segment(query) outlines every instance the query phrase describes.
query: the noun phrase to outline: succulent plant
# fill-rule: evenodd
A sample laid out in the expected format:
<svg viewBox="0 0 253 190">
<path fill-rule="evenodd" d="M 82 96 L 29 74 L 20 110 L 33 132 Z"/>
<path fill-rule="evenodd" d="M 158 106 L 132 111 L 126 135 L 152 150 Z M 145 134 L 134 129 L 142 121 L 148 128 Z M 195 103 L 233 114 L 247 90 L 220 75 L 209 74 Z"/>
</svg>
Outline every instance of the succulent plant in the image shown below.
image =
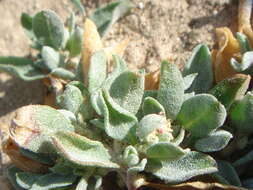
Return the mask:
<svg viewBox="0 0 253 190">
<path fill-rule="evenodd" d="M 60 189 L 90 190 L 94 189 L 125 189 L 132 190 L 151 188 L 163 190 L 170 189 L 234 189 L 253 188 L 253 178 L 250 164 L 253 160 L 252 140 L 253 130 L 253 94 L 250 89 L 252 71 L 250 38 L 243 32 L 237 34 L 237 39 L 232 38 L 230 29 L 219 29 L 229 38 L 221 47 L 231 45 L 228 40 L 232 39 L 237 48 L 231 50 L 229 55 L 223 51 L 227 48 L 221 48 L 212 55 L 208 47 L 202 43 L 193 50 L 192 55 L 181 72 L 177 66 L 165 60 L 158 71 L 146 74 L 144 70 L 134 72 L 128 69 L 127 65 L 119 54 L 123 52 L 126 42 L 114 47 L 104 48 L 99 34 L 104 34 L 107 27 L 112 25 L 115 19 L 96 26 L 89 18 L 85 21 L 84 32 L 73 24 L 73 14 L 68 29 L 70 36 L 66 41 L 66 29 L 56 14 L 51 11 L 41 11 L 33 17 L 23 14 L 22 23 L 39 51 L 36 61 L 27 58 L 7 57 L 0 57 L 0 69 L 13 73 L 25 80 L 39 79 L 50 76 L 64 81 L 64 85 L 56 94 L 56 107 L 41 105 L 30 105 L 19 108 L 10 128 L 10 136 L 3 146 L 4 150 L 10 157 L 13 164 L 8 169 L 8 177 L 15 188 L 35 190 Z M 106 7 L 96 11 L 92 17 L 94 21 L 106 11 Z M 72 57 L 83 55 L 79 62 L 72 64 Z M 119 1 L 108 6 L 115 7 L 122 5 Z M 224 59 L 229 60 L 224 67 Z M 42 31 L 41 24 L 45 26 Z M 108 18 L 112 18 L 112 13 Z"/>
</svg>

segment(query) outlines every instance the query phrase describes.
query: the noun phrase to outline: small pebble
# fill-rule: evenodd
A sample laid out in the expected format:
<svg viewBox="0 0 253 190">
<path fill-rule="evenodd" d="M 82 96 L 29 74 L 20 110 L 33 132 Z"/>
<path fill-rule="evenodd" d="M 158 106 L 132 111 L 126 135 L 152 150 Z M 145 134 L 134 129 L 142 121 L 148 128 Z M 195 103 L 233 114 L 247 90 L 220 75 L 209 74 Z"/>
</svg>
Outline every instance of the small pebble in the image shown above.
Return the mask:
<svg viewBox="0 0 253 190">
<path fill-rule="evenodd" d="M 144 9 L 144 3 L 142 2 L 141 1 L 138 5 L 139 10 L 140 9 Z"/>
</svg>

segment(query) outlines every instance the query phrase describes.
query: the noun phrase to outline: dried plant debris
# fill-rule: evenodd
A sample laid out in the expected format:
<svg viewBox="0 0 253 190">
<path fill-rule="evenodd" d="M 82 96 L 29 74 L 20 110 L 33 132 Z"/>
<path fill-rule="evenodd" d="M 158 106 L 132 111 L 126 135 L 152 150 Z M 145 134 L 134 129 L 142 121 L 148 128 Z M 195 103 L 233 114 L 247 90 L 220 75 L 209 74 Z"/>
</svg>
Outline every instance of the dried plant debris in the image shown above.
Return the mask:
<svg viewBox="0 0 253 190">
<path fill-rule="evenodd" d="M 42 190 L 57 189 L 85 190 L 106 189 L 126 189 L 130 190 L 145 189 L 236 189 L 253 188 L 252 162 L 253 110 L 253 95 L 251 90 L 252 62 L 251 39 L 247 16 L 241 12 L 250 7 L 247 1 L 241 1 L 239 24 L 239 32 L 235 38 L 228 28 L 217 29 L 219 48 L 211 53 L 207 45 L 201 44 L 194 49 L 192 55 L 182 71 L 175 64 L 163 61 L 159 70 L 148 74 L 143 70 L 132 72 L 121 57 L 128 42 L 127 40 L 113 47 L 104 47 L 100 34 L 105 34 L 108 28 L 130 8 L 128 0 L 112 3 L 96 11 L 90 19 L 85 19 L 83 30 L 76 26 L 73 13 L 69 18 L 66 26 L 53 11 L 42 11 L 33 16 L 22 14 L 22 24 L 33 43 L 33 47 L 38 50 L 38 55 L 32 59 L 13 57 L 0 57 L 0 69 L 11 73 L 25 80 L 43 79 L 48 88 L 53 88 L 56 106 L 30 105 L 19 108 L 10 128 L 10 137 L 4 144 L 3 148 L 13 162 L 7 172 L 9 180 L 16 189 Z M 79 1 L 73 1 L 79 10 L 85 13 Z M 107 14 L 106 21 L 99 21 Z"/>
</svg>

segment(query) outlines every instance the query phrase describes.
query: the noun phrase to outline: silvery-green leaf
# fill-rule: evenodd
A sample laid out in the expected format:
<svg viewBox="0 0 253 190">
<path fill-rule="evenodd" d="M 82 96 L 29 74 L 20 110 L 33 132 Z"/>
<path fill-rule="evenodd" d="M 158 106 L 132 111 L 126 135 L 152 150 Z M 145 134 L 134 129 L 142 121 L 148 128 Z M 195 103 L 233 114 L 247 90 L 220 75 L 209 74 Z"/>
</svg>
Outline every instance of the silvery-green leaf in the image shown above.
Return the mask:
<svg viewBox="0 0 253 190">
<path fill-rule="evenodd" d="M 51 71 L 55 69 L 59 66 L 61 60 L 59 52 L 56 51 L 52 48 L 48 46 L 43 46 L 41 53 L 41 54 L 43 61 L 43 62 L 48 70 Z"/>
<path fill-rule="evenodd" d="M 63 175 L 52 173 L 50 173 L 40 177 L 32 186 L 30 189 L 31 190 L 45 190 L 62 187 L 69 186 L 73 184 L 76 180 L 76 177 L 72 175 Z"/>
<path fill-rule="evenodd" d="M 83 33 L 81 28 L 79 27 L 77 27 L 73 30 L 75 31 L 71 34 L 69 39 L 67 43 L 67 47 L 66 47 L 70 54 L 69 55 L 70 57 L 74 57 L 77 56 L 81 53 L 82 47 L 82 33 Z"/>
<path fill-rule="evenodd" d="M 198 73 L 194 73 L 190 74 L 186 76 L 183 78 L 184 82 L 184 90 L 186 90 L 190 88 L 193 82 L 196 78 L 198 75 Z"/>
<path fill-rule="evenodd" d="M 178 146 L 183 142 L 185 135 L 185 130 L 182 128 L 181 128 L 178 135 L 170 142 Z"/>
<path fill-rule="evenodd" d="M 57 98 L 57 102 L 63 110 L 64 109 L 65 109 L 74 113 L 75 114 L 77 114 L 79 112 L 81 104 L 82 104 L 84 100 L 82 94 L 82 92 L 76 86 L 70 85 L 66 85 L 64 92 L 59 96 Z"/>
<path fill-rule="evenodd" d="M 74 168 L 72 167 L 72 163 L 71 163 L 63 158 L 59 158 L 61 159 L 58 159 L 56 164 L 53 167 L 49 168 L 50 171 L 54 173 L 56 173 L 62 175 L 68 175 L 73 174 Z"/>
<path fill-rule="evenodd" d="M 143 159 L 142 159 L 140 163 L 138 165 L 131 167 L 126 171 L 129 173 L 135 173 L 144 171 L 145 167 L 147 163 L 147 159 L 145 158 Z"/>
<path fill-rule="evenodd" d="M 247 53 L 245 52 L 251 51 L 251 49 L 249 41 L 247 38 L 248 37 L 243 34 L 244 33 L 237 32 L 236 35 L 236 37 L 238 41 L 240 46 L 240 50 L 242 54 Z"/>
<path fill-rule="evenodd" d="M 184 101 L 189 100 L 187 99 L 191 98 L 195 96 L 195 92 L 190 92 L 192 93 L 185 93 L 184 96 Z"/>
<path fill-rule="evenodd" d="M 181 73 L 178 68 L 175 64 L 171 64 L 165 61 L 163 61 L 161 67 L 160 85 L 159 87 L 157 99 L 163 106 L 166 112 L 166 116 L 169 118 L 174 120 L 179 112 L 184 99 L 184 82 Z"/>
<path fill-rule="evenodd" d="M 243 187 L 250 189 L 252 189 L 253 187 L 253 178 L 249 178 L 251 179 L 247 179 L 242 181 Z"/>
<path fill-rule="evenodd" d="M 118 56 L 117 55 L 113 55 L 114 65 L 115 63 L 114 67 L 114 70 L 109 74 L 106 80 L 103 85 L 104 88 L 108 90 L 109 90 L 112 84 L 117 77 L 122 73 L 128 70 L 128 69 L 124 60 Z"/>
<path fill-rule="evenodd" d="M 242 156 L 237 160 L 233 163 L 234 168 L 235 167 L 237 167 L 248 164 L 248 163 L 252 162 L 253 158 L 253 150 L 249 151 L 246 155 Z"/>
<path fill-rule="evenodd" d="M 183 149 L 176 145 L 168 142 L 159 142 L 161 143 L 154 144 L 149 147 L 146 152 L 147 158 L 152 159 L 165 160 L 169 161 L 176 160 L 180 158 L 185 155 L 186 152 Z"/>
<path fill-rule="evenodd" d="M 33 27 L 33 31 L 36 37 L 41 44 L 42 45 L 44 45 L 52 47 L 56 49 L 60 49 L 63 43 L 64 37 L 64 25 L 60 18 L 59 17 L 55 12 L 48 10 L 43 10 L 35 15 L 33 18 L 33 24 L 32 22 Z"/>
<path fill-rule="evenodd" d="M 23 171 L 18 168 L 14 166 L 9 166 L 7 169 L 7 177 L 10 182 L 13 186 L 14 188 L 15 186 L 15 189 L 19 190 L 23 188 L 19 186 L 17 182 L 17 178 L 16 174 L 20 172 L 21 172 Z"/>
<path fill-rule="evenodd" d="M 96 112 L 98 115 L 102 116 L 104 113 L 104 106 L 105 104 L 104 99 L 102 93 L 102 92 L 103 91 L 99 90 L 91 94 L 91 104 L 93 108 Z"/>
<path fill-rule="evenodd" d="M 210 51 L 206 45 L 198 45 L 198 46 L 194 48 L 193 53 L 190 59 L 186 64 L 183 72 L 184 76 L 194 73 L 198 73 L 198 75 L 194 81 L 193 82 L 191 86 L 187 91 L 188 92 L 193 92 L 193 90 L 196 94 L 203 93 L 207 92 L 212 86 L 213 82 L 213 75 L 211 59 Z"/>
<path fill-rule="evenodd" d="M 104 107 L 103 105 L 104 115 L 105 130 L 107 134 L 107 135 L 115 139 L 120 140 L 124 139 L 127 135 L 132 127 L 137 123 L 137 119 L 133 114 L 119 106 L 120 105 L 116 104 L 110 96 L 108 91 L 104 91 L 103 93 L 104 101 Z"/>
<path fill-rule="evenodd" d="M 75 86 L 82 92 L 83 102 L 80 107 L 80 114 L 82 115 L 83 119 L 83 120 L 90 119 L 93 117 L 94 111 L 92 107 L 90 94 L 88 90 L 84 85 L 82 82 L 78 81 L 73 81 L 67 84 L 70 85 Z"/>
<path fill-rule="evenodd" d="M 105 53 L 102 49 L 102 51 L 99 51 L 93 54 L 90 61 L 90 64 L 88 76 L 88 89 L 90 93 L 92 93 L 99 89 L 102 85 L 107 75 L 107 58 Z"/>
<path fill-rule="evenodd" d="M 84 178 L 81 178 L 77 185 L 76 189 L 74 190 L 87 190 L 88 184 L 87 180 L 83 177 Z"/>
<path fill-rule="evenodd" d="M 40 79 L 45 78 L 46 76 L 44 73 L 33 65 L 34 64 L 32 60 L 26 58 L 20 57 L 8 57 L 0 56 L 0 71 L 4 71 L 16 76 L 26 81 L 28 81 Z"/>
<path fill-rule="evenodd" d="M 137 133 L 136 131 L 137 136 L 141 139 L 145 138 L 147 136 L 155 130 L 162 127 L 162 126 L 167 125 L 166 117 L 161 115 L 154 114 L 151 114 L 144 116 L 139 123 L 138 127 L 137 128 Z"/>
<path fill-rule="evenodd" d="M 177 160 L 172 161 L 162 160 L 164 161 L 152 160 L 148 160 L 148 165 L 147 163 L 146 171 L 150 172 L 159 178 L 166 181 L 168 183 L 177 183 L 185 181 L 193 177 L 200 175 L 209 174 L 217 171 L 217 166 L 215 160 L 211 157 L 207 155 L 193 151 L 188 153 L 184 156 Z"/>
<path fill-rule="evenodd" d="M 226 117 L 226 110 L 224 106 L 213 96 L 208 94 L 200 94 L 190 98 L 183 103 L 180 113 L 178 114 L 177 121 L 181 124 L 184 129 L 190 132 L 193 136 L 198 137 L 203 137 L 209 134 L 215 130 L 219 127 L 222 126 L 225 121 Z"/>
<path fill-rule="evenodd" d="M 144 91 L 144 74 L 136 74 L 132 72 L 128 71 L 121 73 L 112 83 L 109 90 L 110 94 L 110 95 L 114 101 L 116 103 L 123 108 L 134 114 L 136 114 L 138 111 L 141 104 L 142 99 Z"/>
<path fill-rule="evenodd" d="M 85 9 L 80 0 L 71 0 L 71 1 L 76 7 L 84 16 L 85 13 Z"/>
<path fill-rule="evenodd" d="M 43 175 L 41 174 L 32 173 L 26 172 L 19 172 L 17 173 L 16 174 L 16 181 L 19 186 L 25 189 L 30 189 L 35 182 Z"/>
<path fill-rule="evenodd" d="M 32 30 L 32 18 L 33 20 L 32 16 L 31 16 L 26 13 L 22 13 L 21 17 L 21 21 L 22 27 L 29 31 Z"/>
<path fill-rule="evenodd" d="M 78 120 L 77 119 L 74 113 L 70 111 L 63 109 L 58 109 L 59 112 L 63 114 L 65 118 L 69 120 L 71 123 L 74 123 Z"/>
<path fill-rule="evenodd" d="M 249 134 L 253 132 L 253 124 L 252 126 L 253 120 L 253 94 L 250 92 L 248 92 L 243 99 L 239 100 L 240 101 L 235 102 L 233 106 L 231 106 L 230 113 L 230 118 L 233 125 L 238 131 L 247 134 Z"/>
<path fill-rule="evenodd" d="M 55 134 L 53 138 L 53 143 L 56 148 L 61 155 L 66 159 L 71 162 L 78 165 L 86 167 L 87 166 L 92 166 L 106 168 L 118 168 L 118 165 L 114 163 L 111 161 L 111 157 L 108 152 L 108 151 L 103 145 L 103 144 L 98 141 L 94 141 L 87 138 L 74 133 L 60 132 L 56 134 Z"/>
<path fill-rule="evenodd" d="M 139 163 L 139 156 L 137 151 L 134 147 L 130 145 L 131 146 L 127 146 L 124 151 L 123 153 L 123 157 L 122 157 L 124 162 L 128 165 L 127 166 L 131 167 Z"/>
<path fill-rule="evenodd" d="M 159 114 L 164 113 L 165 115 L 165 110 L 163 106 L 155 99 L 151 97 L 148 97 L 144 99 L 142 107 L 143 113 L 144 115 L 153 114 Z"/>
<path fill-rule="evenodd" d="M 250 52 L 247 52 L 243 54 L 241 63 L 239 63 L 236 59 L 232 58 L 230 61 L 230 65 L 238 72 L 245 74 L 252 74 L 253 72 L 253 60 L 252 62 L 253 56 L 253 51 L 248 51 Z"/>
<path fill-rule="evenodd" d="M 13 121 L 13 123 L 10 129 L 11 136 L 15 142 L 21 147 L 29 150 L 36 153 L 45 153 L 52 152 L 51 142 L 51 138 L 56 132 L 61 131 L 74 131 L 74 126 L 59 112 L 53 108 L 48 106 L 38 105 L 28 105 L 30 106 L 25 106 L 17 110 L 16 118 Z"/>
<path fill-rule="evenodd" d="M 20 147 L 19 150 L 20 153 L 26 157 L 27 157 L 38 162 L 48 165 L 53 165 L 54 163 L 53 155 L 51 154 L 52 155 L 41 153 L 36 153 L 26 149 Z"/>
<path fill-rule="evenodd" d="M 222 177 L 231 185 L 237 186 L 241 186 L 240 178 L 239 177 L 235 169 L 229 162 L 223 161 L 217 161 L 218 167 L 218 172 L 216 174 L 220 175 Z"/>
<path fill-rule="evenodd" d="M 195 146 L 195 147 L 198 151 L 205 152 L 213 152 L 221 150 L 226 147 L 230 140 L 233 136 L 232 134 L 227 131 L 223 130 L 219 130 L 210 134 L 206 137 L 200 139 L 196 141 Z"/>
<path fill-rule="evenodd" d="M 226 108 L 228 110 L 233 103 L 234 101 L 239 100 L 244 96 L 249 86 L 250 81 L 251 77 L 248 75 L 235 75 L 234 77 L 226 79 L 217 84 L 209 93 L 216 97 Z"/>
<path fill-rule="evenodd" d="M 74 80 L 76 77 L 74 73 L 70 71 L 63 68 L 59 68 L 61 67 L 57 68 L 56 67 L 53 71 L 52 69 L 52 72 L 49 74 L 54 75 L 60 78 L 68 80 Z"/>
<path fill-rule="evenodd" d="M 74 13 L 72 11 L 70 15 L 67 19 L 66 24 L 70 34 L 72 34 L 75 28 L 76 24 L 76 18 Z"/>
<path fill-rule="evenodd" d="M 116 22 L 128 12 L 129 12 L 132 7 L 132 2 L 131 4 L 130 0 L 118 0 L 104 6 L 104 7 L 98 9 L 91 15 L 91 19 L 96 25 L 98 29 L 100 35 L 103 36 L 107 33 L 111 26 Z"/>
<path fill-rule="evenodd" d="M 25 30 L 25 32 L 27 35 L 31 40 L 35 40 L 35 38 L 32 27 L 32 23 L 33 17 L 29 15 L 26 13 L 22 13 L 21 18 L 21 24 L 22 26 Z"/>
</svg>

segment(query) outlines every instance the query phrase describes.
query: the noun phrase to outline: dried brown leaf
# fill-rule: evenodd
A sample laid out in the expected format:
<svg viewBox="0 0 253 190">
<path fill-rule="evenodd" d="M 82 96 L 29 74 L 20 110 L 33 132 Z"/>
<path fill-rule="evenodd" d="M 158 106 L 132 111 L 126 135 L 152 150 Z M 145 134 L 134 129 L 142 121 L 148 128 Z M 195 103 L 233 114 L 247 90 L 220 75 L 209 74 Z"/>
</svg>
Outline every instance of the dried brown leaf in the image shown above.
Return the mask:
<svg viewBox="0 0 253 190">
<path fill-rule="evenodd" d="M 197 182 L 191 182 L 185 183 L 178 185 L 170 186 L 161 184 L 151 183 L 146 183 L 144 186 L 146 187 L 150 187 L 159 190 L 246 190 L 246 189 L 238 187 L 232 186 L 223 185 L 218 183 L 207 183 L 201 182 L 195 181 Z"/>
<path fill-rule="evenodd" d="M 219 47 L 216 54 L 215 50 L 216 57 L 213 53 L 213 59 L 215 78 L 216 82 L 218 82 L 230 77 L 237 73 L 236 72 L 232 67 L 231 68 L 230 61 L 232 57 L 236 57 L 240 53 L 240 49 L 238 41 L 235 38 L 232 33 L 230 29 L 226 27 L 222 27 L 224 28 L 217 28 L 216 30 L 216 34 L 218 39 Z"/>
<path fill-rule="evenodd" d="M 103 47 L 102 41 L 98 32 L 96 25 L 90 19 L 86 19 L 84 25 L 83 41 L 82 60 L 82 64 L 83 72 L 85 78 L 84 81 L 86 85 L 87 83 L 87 77 L 86 77 L 88 74 L 90 63 L 90 59 L 93 53 L 94 53 L 97 51 L 102 49 Z"/>
<path fill-rule="evenodd" d="M 19 148 L 11 138 L 9 138 L 5 143 L 3 146 L 3 151 L 9 156 L 11 160 L 14 165 L 22 170 L 27 172 L 40 173 L 46 173 L 48 170 L 49 166 L 35 161 L 24 156 L 20 153 Z"/>
<path fill-rule="evenodd" d="M 252 7 L 252 1 L 250 0 L 240 0 L 239 8 L 238 21 L 238 30 L 240 33 L 244 33 L 248 38 L 250 42 L 252 48 L 253 46 L 253 33 L 251 25 L 251 21 Z"/>
<path fill-rule="evenodd" d="M 145 76 L 145 90 L 157 90 L 159 88 L 160 76 L 160 69 L 159 69 L 155 71 L 147 74 Z"/>
</svg>

